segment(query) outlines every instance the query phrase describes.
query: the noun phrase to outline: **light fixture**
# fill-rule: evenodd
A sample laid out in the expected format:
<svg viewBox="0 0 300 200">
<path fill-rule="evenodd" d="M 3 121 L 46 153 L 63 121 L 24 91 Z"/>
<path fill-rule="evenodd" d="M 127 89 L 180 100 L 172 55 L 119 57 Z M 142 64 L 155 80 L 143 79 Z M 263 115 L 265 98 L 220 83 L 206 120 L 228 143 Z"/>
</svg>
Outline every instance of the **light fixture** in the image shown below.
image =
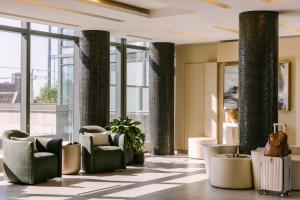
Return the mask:
<svg viewBox="0 0 300 200">
<path fill-rule="evenodd" d="M 208 38 L 197 34 L 187 32 L 183 32 L 177 31 L 167 30 L 167 32 L 174 34 L 178 36 L 180 36 L 186 38 L 192 39 L 198 41 L 204 40 L 208 40 Z"/>
<path fill-rule="evenodd" d="M 214 25 L 216 26 L 212 26 L 215 28 L 223 31 L 235 33 L 238 33 L 238 30 L 228 27 L 227 27 L 220 25 Z"/>
<path fill-rule="evenodd" d="M 153 38 L 146 37 L 142 36 L 132 35 L 128 34 L 130 35 L 126 35 L 126 36 L 140 39 L 147 40 L 153 40 Z"/>
<path fill-rule="evenodd" d="M 279 3 L 286 1 L 288 0 L 260 0 L 263 2 L 268 4 Z"/>
<path fill-rule="evenodd" d="M 297 32 L 300 33 L 300 27 L 298 26 L 293 25 L 284 23 L 280 23 L 282 24 L 279 24 L 279 27 L 293 32 Z"/>
<path fill-rule="evenodd" d="M 58 6 L 56 5 L 44 2 L 40 2 L 32 0 L 17 0 L 17 2 L 26 4 L 34 6 L 42 7 L 46 8 L 60 11 L 73 13 L 77 14 L 84 15 L 91 17 L 99 18 L 100 19 L 107 20 L 115 22 L 123 22 L 123 20 L 112 18 L 104 16 L 94 14 L 77 10 L 67 8 Z"/>
<path fill-rule="evenodd" d="M 150 15 L 151 10 L 138 6 L 131 4 L 125 3 L 120 1 L 112 0 L 74 0 L 79 2 L 93 5 L 97 6 L 104 7 L 116 10 L 129 12 L 133 12 L 138 13 L 144 15 Z"/>
<path fill-rule="evenodd" d="M 226 9 L 230 9 L 232 6 L 229 5 L 229 4 L 222 2 L 218 0 L 201 0 L 202 2 L 207 3 L 220 8 Z"/>
<path fill-rule="evenodd" d="M 50 20 L 42 19 L 40 18 L 30 17 L 22 15 L 15 14 L 3 12 L 0 12 L 1 15 L 10 16 L 19 18 L 23 19 L 34 20 L 48 23 L 53 24 L 55 24 L 65 26 L 76 28 L 77 28 L 81 27 L 78 25 L 66 23 Z"/>
</svg>

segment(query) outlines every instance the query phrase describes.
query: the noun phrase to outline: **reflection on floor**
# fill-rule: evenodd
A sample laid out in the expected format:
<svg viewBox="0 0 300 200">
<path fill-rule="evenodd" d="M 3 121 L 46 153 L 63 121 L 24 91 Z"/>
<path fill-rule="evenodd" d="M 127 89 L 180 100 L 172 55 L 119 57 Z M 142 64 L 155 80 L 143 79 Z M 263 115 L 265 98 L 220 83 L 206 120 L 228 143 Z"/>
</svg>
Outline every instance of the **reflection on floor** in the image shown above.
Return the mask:
<svg viewBox="0 0 300 200">
<path fill-rule="evenodd" d="M 203 161 L 195 160 L 190 160 L 183 156 L 147 156 L 145 166 L 131 166 L 126 170 L 122 170 L 110 173 L 94 174 L 88 175 L 84 174 L 63 176 L 63 178 L 54 179 L 44 183 L 32 186 L 11 184 L 3 179 L 3 174 L 0 174 L 0 200 L 11 199 L 36 200 L 67 200 L 71 199 L 104 200 L 114 200 L 141 199 L 150 200 L 168 199 L 172 200 L 181 199 L 201 199 L 215 200 L 220 199 L 229 200 L 233 199 L 235 200 L 244 199 L 248 200 L 253 199 L 277 199 L 277 197 L 266 195 L 261 197 L 256 191 L 250 190 L 227 190 L 215 188 L 210 186 L 206 176 Z M 293 192 L 291 199 L 300 199 L 300 192 Z"/>
</svg>

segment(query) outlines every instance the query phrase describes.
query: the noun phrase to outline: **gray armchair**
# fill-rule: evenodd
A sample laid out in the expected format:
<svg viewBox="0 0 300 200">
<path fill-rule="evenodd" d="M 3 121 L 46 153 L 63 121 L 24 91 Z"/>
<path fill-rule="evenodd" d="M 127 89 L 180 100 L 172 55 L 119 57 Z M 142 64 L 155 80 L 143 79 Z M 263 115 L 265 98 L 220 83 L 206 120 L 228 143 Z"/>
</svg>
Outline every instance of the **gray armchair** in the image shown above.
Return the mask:
<svg viewBox="0 0 300 200">
<path fill-rule="evenodd" d="M 106 131 L 105 129 L 99 126 L 83 126 L 79 131 L 79 141 L 82 146 L 82 166 L 86 173 L 91 173 L 107 171 L 112 171 L 118 169 L 126 169 L 126 154 L 124 145 L 125 139 L 125 134 L 110 134 L 110 146 L 97 146 L 93 145 L 93 141 L 91 136 L 86 135 L 83 133 L 100 133 Z"/>
<path fill-rule="evenodd" d="M 3 155 L 4 170 L 5 176 L 9 181 L 14 183 L 29 184 L 34 184 L 47 181 L 49 179 L 57 177 L 61 177 L 62 157 L 62 138 L 50 138 L 38 137 L 36 140 L 37 152 L 34 151 L 34 143 L 30 141 L 21 141 L 11 140 L 11 137 L 17 137 L 21 138 L 28 137 L 28 134 L 17 130 L 10 130 L 3 133 Z"/>
</svg>

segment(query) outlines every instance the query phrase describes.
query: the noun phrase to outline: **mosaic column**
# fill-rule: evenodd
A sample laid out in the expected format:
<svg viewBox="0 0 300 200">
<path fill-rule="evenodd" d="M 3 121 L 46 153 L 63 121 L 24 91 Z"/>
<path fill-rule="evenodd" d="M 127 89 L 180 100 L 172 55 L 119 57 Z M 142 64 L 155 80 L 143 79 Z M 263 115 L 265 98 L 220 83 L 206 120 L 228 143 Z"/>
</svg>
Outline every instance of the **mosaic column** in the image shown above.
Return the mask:
<svg viewBox="0 0 300 200">
<path fill-rule="evenodd" d="M 278 13 L 271 11 L 247 11 L 249 12 L 244 12 L 239 15 L 239 87 L 239 120 L 240 142 L 240 152 L 243 153 L 250 154 L 250 151 L 259 147 L 264 147 L 267 141 L 269 134 L 273 131 L 272 124 L 278 121 L 278 87 L 277 83 L 278 75 Z"/>
<path fill-rule="evenodd" d="M 110 76 L 110 36 L 109 32 L 96 30 L 87 30 L 82 32 L 82 36 L 79 43 L 80 49 L 80 58 L 81 62 L 80 69 L 80 116 L 81 126 L 88 125 L 96 125 L 104 127 L 109 124 L 110 106 L 109 102 Z"/>
<path fill-rule="evenodd" d="M 174 75 L 175 71 L 174 66 L 174 53 L 175 45 L 172 43 L 160 42 L 156 42 L 151 44 L 150 49 L 150 61 L 149 84 L 149 112 L 150 118 L 149 123 L 151 143 L 153 148 L 153 153 L 157 155 L 174 155 Z"/>
</svg>

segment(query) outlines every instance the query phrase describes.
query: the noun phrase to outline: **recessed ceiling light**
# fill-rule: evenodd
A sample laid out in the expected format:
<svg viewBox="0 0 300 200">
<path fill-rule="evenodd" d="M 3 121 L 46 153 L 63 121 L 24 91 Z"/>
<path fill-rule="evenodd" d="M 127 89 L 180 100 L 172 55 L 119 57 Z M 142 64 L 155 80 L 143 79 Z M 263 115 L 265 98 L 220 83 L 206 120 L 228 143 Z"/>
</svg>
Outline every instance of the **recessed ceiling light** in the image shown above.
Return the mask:
<svg viewBox="0 0 300 200">
<path fill-rule="evenodd" d="M 279 24 L 279 27 L 287 30 L 300 33 L 300 27 L 298 26 L 293 25 L 284 23 L 280 23 L 282 24 Z"/>
<path fill-rule="evenodd" d="M 222 2 L 218 0 L 200 0 L 203 2 L 210 4 L 214 6 L 216 6 L 220 8 L 226 9 L 230 9 L 232 6 L 229 5 L 229 4 Z"/>
<path fill-rule="evenodd" d="M 208 38 L 197 34 L 186 32 L 181 32 L 177 31 L 167 30 L 167 32 L 174 34 L 178 36 L 179 36 L 191 39 L 198 41 L 204 40 L 208 40 Z"/>
<path fill-rule="evenodd" d="M 288 0 L 260 0 L 263 2 L 268 4 L 279 3 L 286 1 Z"/>
<path fill-rule="evenodd" d="M 214 25 L 216 26 L 212 26 L 215 28 L 223 31 L 235 33 L 238 33 L 238 30 L 228 27 L 227 27 L 220 25 Z"/>
<path fill-rule="evenodd" d="M 153 38 L 146 37 L 142 36 L 132 35 L 126 35 L 126 36 L 140 39 L 147 40 L 153 40 Z"/>
</svg>

